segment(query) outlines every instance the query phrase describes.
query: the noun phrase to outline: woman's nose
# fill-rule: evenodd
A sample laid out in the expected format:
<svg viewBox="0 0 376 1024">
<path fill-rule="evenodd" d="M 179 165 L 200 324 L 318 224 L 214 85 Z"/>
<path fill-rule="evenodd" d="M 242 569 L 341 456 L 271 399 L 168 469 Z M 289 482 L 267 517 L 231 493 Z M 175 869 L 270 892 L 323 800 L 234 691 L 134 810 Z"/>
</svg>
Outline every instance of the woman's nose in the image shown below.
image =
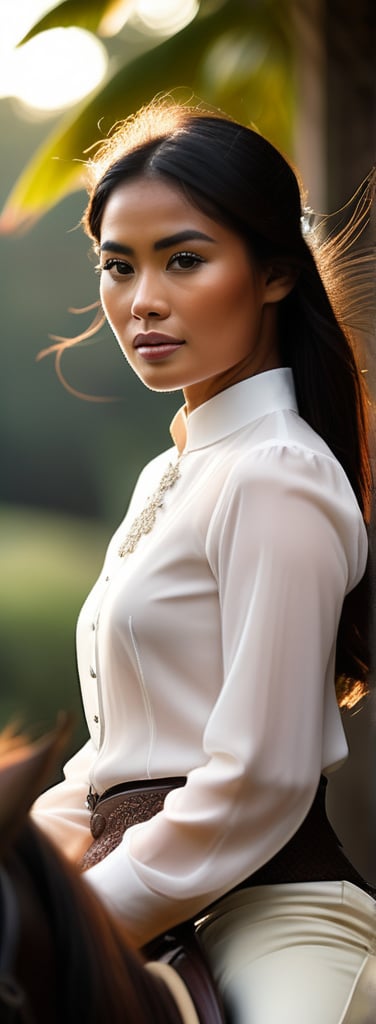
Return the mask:
<svg viewBox="0 0 376 1024">
<path fill-rule="evenodd" d="M 169 305 L 166 297 L 162 292 L 160 284 L 153 278 L 148 275 L 144 275 L 139 281 L 136 287 L 132 303 L 131 310 L 132 316 L 137 319 L 160 318 L 166 318 L 169 314 Z"/>
</svg>

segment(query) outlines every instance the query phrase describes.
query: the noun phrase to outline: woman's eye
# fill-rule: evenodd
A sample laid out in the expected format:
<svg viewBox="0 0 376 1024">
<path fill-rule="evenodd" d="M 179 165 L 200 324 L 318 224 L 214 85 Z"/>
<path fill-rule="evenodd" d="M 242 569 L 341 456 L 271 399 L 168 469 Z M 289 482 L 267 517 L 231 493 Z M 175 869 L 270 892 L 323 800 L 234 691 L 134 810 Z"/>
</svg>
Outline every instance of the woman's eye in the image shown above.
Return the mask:
<svg viewBox="0 0 376 1024">
<path fill-rule="evenodd" d="M 196 254 L 189 252 L 180 252 L 171 256 L 166 267 L 178 270 L 192 270 L 199 264 L 204 262 L 204 258 Z"/>
<path fill-rule="evenodd" d="M 115 275 L 126 276 L 133 273 L 133 269 L 131 265 L 126 261 L 115 258 L 110 258 L 101 266 L 98 268 L 102 271 L 115 271 Z"/>
</svg>

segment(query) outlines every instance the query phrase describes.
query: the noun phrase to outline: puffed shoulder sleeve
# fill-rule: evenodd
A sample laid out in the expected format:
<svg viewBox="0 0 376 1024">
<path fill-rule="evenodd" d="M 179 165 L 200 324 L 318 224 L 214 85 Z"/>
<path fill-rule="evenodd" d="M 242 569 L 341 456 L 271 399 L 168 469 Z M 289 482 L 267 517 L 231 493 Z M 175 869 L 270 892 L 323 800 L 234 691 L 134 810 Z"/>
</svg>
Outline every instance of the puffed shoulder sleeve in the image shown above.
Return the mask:
<svg viewBox="0 0 376 1024">
<path fill-rule="evenodd" d="M 204 764 L 190 773 L 185 787 L 170 794 L 161 813 L 148 822 L 128 830 L 119 848 L 87 873 L 89 881 L 124 918 L 136 941 L 142 942 L 201 909 L 259 868 L 284 845 L 301 824 L 314 798 L 322 768 L 344 755 L 346 748 L 340 723 L 334 728 L 332 744 L 324 751 L 324 719 L 328 698 L 334 706 L 334 665 L 336 637 L 344 596 L 357 582 L 365 569 L 367 546 L 361 514 L 343 470 L 332 457 L 301 448 L 277 444 L 262 447 L 235 463 L 213 510 L 206 540 L 207 559 L 217 582 L 222 632 L 223 683 L 203 734 Z"/>
</svg>

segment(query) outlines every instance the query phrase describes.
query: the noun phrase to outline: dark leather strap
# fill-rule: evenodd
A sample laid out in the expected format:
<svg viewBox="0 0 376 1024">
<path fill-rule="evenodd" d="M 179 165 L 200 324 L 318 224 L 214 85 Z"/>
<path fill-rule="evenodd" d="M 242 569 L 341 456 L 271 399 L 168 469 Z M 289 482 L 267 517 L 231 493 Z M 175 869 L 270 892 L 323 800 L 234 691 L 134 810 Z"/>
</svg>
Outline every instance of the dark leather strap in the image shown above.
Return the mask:
<svg viewBox="0 0 376 1024">
<path fill-rule="evenodd" d="M 187 921 L 155 939 L 143 949 L 147 960 L 156 960 L 166 963 L 173 968 L 182 980 L 188 990 L 196 1011 L 200 1024 L 225 1024 L 225 1012 L 221 997 L 195 927 L 194 921 Z"/>
</svg>

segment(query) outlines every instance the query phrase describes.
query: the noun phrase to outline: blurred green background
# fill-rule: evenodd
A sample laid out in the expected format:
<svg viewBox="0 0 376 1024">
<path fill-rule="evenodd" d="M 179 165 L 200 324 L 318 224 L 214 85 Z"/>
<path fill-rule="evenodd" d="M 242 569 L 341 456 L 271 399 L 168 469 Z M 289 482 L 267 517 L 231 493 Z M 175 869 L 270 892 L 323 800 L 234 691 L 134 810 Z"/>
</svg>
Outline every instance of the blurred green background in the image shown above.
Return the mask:
<svg viewBox="0 0 376 1024">
<path fill-rule="evenodd" d="M 37 363 L 37 353 L 48 345 L 50 334 L 73 336 L 89 324 L 92 313 L 76 316 L 68 311 L 96 301 L 98 284 L 88 243 L 79 226 L 86 198 L 76 179 L 58 200 L 58 180 L 79 166 L 87 141 L 96 142 L 100 118 L 102 136 L 116 119 L 150 100 L 158 91 L 175 87 L 185 99 L 191 93 L 204 102 L 217 105 L 240 120 L 257 126 L 297 164 L 309 192 L 309 204 L 321 212 L 335 210 L 345 202 L 369 171 L 375 155 L 376 79 L 374 67 L 376 6 L 372 0 L 260 0 L 196 0 L 196 17 L 176 34 L 166 30 L 158 36 L 133 17 L 101 40 L 109 59 L 107 80 L 92 98 L 67 111 L 37 112 L 4 92 L 0 100 L 1 154 L 0 207 L 9 211 L 9 194 L 38 147 L 44 142 L 48 154 L 38 158 L 36 171 L 27 173 L 37 217 L 30 231 L 22 228 L 22 203 L 27 218 L 27 187 L 23 184 L 17 197 L 19 229 L 0 233 L 2 342 L 0 376 L 0 726 L 12 717 L 40 732 L 54 723 L 58 709 L 73 710 L 77 722 L 71 750 L 86 736 L 77 681 L 75 657 L 75 625 L 79 609 L 100 568 L 109 537 L 123 515 L 141 465 L 169 443 L 168 425 L 181 400 L 180 395 L 153 395 L 131 373 L 107 327 L 93 340 L 65 354 L 62 367 L 70 386 L 91 395 L 117 397 L 117 402 L 82 401 L 64 389 L 56 376 L 51 356 Z M 357 762 L 356 773 L 340 772 L 332 789 L 334 818 L 353 799 L 358 813 L 359 867 L 375 877 L 375 818 L 366 809 L 375 803 L 374 770 L 375 766 L 374 711 L 365 735 L 361 713 L 348 723 Z M 99 13 L 111 7 L 109 0 L 89 4 L 71 0 L 53 10 L 65 9 L 69 23 L 88 27 L 89 14 L 99 39 Z M 355 836 L 352 821 L 342 827 L 351 848 Z M 49 189 L 48 209 L 40 218 L 38 206 Z M 11 7 L 3 0 L 0 15 L 4 24 Z M 21 0 L 13 0 L 12 9 L 25 8 Z"/>
</svg>

